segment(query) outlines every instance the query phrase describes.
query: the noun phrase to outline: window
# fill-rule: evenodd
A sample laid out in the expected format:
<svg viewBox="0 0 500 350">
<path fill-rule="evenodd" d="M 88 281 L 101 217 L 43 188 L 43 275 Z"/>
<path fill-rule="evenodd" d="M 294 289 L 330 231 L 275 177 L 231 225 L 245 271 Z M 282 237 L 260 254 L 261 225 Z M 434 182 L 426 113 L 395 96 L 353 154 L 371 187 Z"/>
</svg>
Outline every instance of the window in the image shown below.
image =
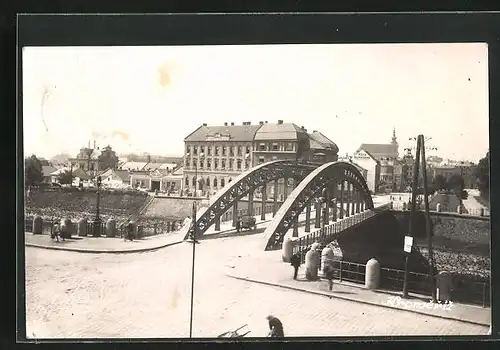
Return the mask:
<svg viewBox="0 0 500 350">
<path fill-rule="evenodd" d="M 228 183 L 231 183 L 232 181 L 231 177 L 230 179 L 229 177 Z"/>
<path fill-rule="evenodd" d="M 226 161 L 227 160 L 223 159 L 221 161 L 221 169 L 224 170 L 226 169 Z"/>
<path fill-rule="evenodd" d="M 250 154 L 251 150 L 249 146 L 246 146 L 246 154 Z"/>
<path fill-rule="evenodd" d="M 210 178 L 208 177 L 207 176 L 206 183 L 207 188 L 210 188 Z"/>
<path fill-rule="evenodd" d="M 225 180 L 223 179 L 221 179 L 221 187 L 224 187 L 225 185 Z"/>
<path fill-rule="evenodd" d="M 186 164 L 186 168 L 189 168 L 190 166 L 190 160 L 188 159 L 186 159 L 185 164 Z"/>
<path fill-rule="evenodd" d="M 265 151 L 266 149 L 265 144 L 264 143 L 260 143 L 259 148 L 260 151 Z"/>
<path fill-rule="evenodd" d="M 294 144 L 292 143 L 287 143 L 286 146 L 286 151 L 293 151 L 294 149 Z"/>
<path fill-rule="evenodd" d="M 190 156 L 190 146 L 186 146 L 186 155 L 189 156 Z"/>
<path fill-rule="evenodd" d="M 218 159 L 215 159 L 214 164 L 214 170 L 217 170 L 218 168 Z"/>
<path fill-rule="evenodd" d="M 215 146 L 215 156 L 218 156 L 219 154 L 219 147 L 217 146 Z"/>
<path fill-rule="evenodd" d="M 195 158 L 193 158 L 193 167 L 196 167 L 197 165 L 197 159 Z"/>
<path fill-rule="evenodd" d="M 226 156 L 227 152 L 227 147 L 226 146 L 222 146 L 222 156 Z"/>
<path fill-rule="evenodd" d="M 237 170 L 241 170 L 242 165 L 242 161 L 243 160 L 239 159 L 237 161 Z"/>
<path fill-rule="evenodd" d="M 234 147 L 229 147 L 229 152 L 231 157 L 234 156 Z"/>
<path fill-rule="evenodd" d="M 197 153 L 198 150 L 198 147 L 196 146 L 194 146 L 193 149 L 193 154 L 196 155 L 197 155 L 198 151 Z"/>
<path fill-rule="evenodd" d="M 196 183 L 195 178 L 194 176 L 192 179 L 192 186 L 195 186 Z"/>
<path fill-rule="evenodd" d="M 204 163 L 202 159 L 201 161 L 200 159 L 199 164 L 200 169 L 203 169 L 204 165 Z"/>
<path fill-rule="evenodd" d="M 229 170 L 233 170 L 234 168 L 234 161 L 235 160 L 231 159 L 229 161 Z"/>
<path fill-rule="evenodd" d="M 200 146 L 200 155 L 203 156 L 204 154 L 204 147 L 202 146 Z"/>
<path fill-rule="evenodd" d="M 212 168 L 211 163 L 211 159 L 207 159 L 207 169 L 211 169 Z"/>
<path fill-rule="evenodd" d="M 258 160 L 259 165 L 260 164 L 264 163 L 265 160 L 263 156 L 260 156 Z"/>
<path fill-rule="evenodd" d="M 240 156 L 242 155 L 242 150 L 241 146 L 238 146 L 237 149 L 237 155 Z"/>
<path fill-rule="evenodd" d="M 80 163 L 80 168 L 84 169 L 85 167 L 85 163 Z"/>
<path fill-rule="evenodd" d="M 210 156 L 211 156 L 212 147 L 210 146 L 208 146 L 207 149 L 207 155 Z"/>
<path fill-rule="evenodd" d="M 216 188 L 217 188 L 217 178 L 214 178 L 213 183 L 213 187 Z"/>
<path fill-rule="evenodd" d="M 278 151 L 279 149 L 278 143 L 273 143 L 272 148 L 273 151 Z"/>
<path fill-rule="evenodd" d="M 246 160 L 245 161 L 245 169 L 249 169 L 250 167 L 250 163 L 248 159 Z"/>
</svg>

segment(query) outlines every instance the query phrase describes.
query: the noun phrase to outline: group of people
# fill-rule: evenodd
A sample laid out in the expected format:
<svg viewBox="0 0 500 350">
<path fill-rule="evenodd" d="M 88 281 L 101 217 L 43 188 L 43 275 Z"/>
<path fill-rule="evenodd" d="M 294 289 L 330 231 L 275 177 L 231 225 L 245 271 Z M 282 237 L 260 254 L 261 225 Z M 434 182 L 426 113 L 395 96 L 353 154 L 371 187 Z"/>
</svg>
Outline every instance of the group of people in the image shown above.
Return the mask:
<svg viewBox="0 0 500 350">
<path fill-rule="evenodd" d="M 294 269 L 293 279 L 295 280 L 297 279 L 299 267 L 301 266 L 301 257 L 300 252 L 299 252 L 292 255 L 290 262 L 291 265 Z M 328 280 L 329 284 L 329 290 L 333 290 L 334 269 L 332 265 L 330 264 L 325 264 L 323 270 L 325 278 Z M 320 269 L 321 265 L 321 261 L 318 261 L 318 269 Z"/>
<path fill-rule="evenodd" d="M 50 237 L 53 241 L 55 238 L 56 242 L 59 242 L 59 238 L 61 238 L 64 242 L 65 240 L 65 235 L 63 234 L 61 234 L 61 227 L 60 220 L 56 219 L 55 218 L 55 223 L 51 232 Z"/>
</svg>

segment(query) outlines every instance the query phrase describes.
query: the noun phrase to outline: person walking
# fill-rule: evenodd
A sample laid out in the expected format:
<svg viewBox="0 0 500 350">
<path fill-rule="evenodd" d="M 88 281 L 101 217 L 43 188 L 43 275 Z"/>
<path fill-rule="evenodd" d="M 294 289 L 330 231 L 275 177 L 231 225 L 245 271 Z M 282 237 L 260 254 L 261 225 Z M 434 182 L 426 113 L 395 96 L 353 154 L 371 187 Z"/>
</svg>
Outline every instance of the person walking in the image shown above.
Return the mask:
<svg viewBox="0 0 500 350">
<path fill-rule="evenodd" d="M 128 241 L 133 241 L 134 229 L 134 225 L 131 219 L 130 218 L 127 224 L 127 234 L 126 239 L 130 240 Z"/>
<path fill-rule="evenodd" d="M 284 332 L 282 322 L 277 318 L 271 315 L 270 314 L 267 318 L 269 324 L 270 332 L 268 333 L 268 337 L 273 337 L 277 338 L 280 337 L 284 337 Z"/>
<path fill-rule="evenodd" d="M 51 239 L 53 239 L 55 238 L 58 243 L 59 241 L 60 228 L 60 224 L 57 220 L 53 227 L 53 230 L 51 234 Z"/>
<path fill-rule="evenodd" d="M 301 259 L 299 253 L 295 253 L 297 254 L 293 254 L 291 258 L 291 267 L 292 265 L 294 269 L 294 273 L 293 278 L 295 281 L 297 278 L 299 268 L 301 264 Z"/>
<path fill-rule="evenodd" d="M 325 276 L 328 281 L 329 285 L 329 290 L 332 291 L 333 287 L 333 268 L 330 264 L 326 264 L 326 265 L 324 268 L 324 272 Z"/>
<path fill-rule="evenodd" d="M 241 228 L 241 219 L 239 216 L 236 221 L 236 229 L 237 233 L 239 233 Z"/>
</svg>

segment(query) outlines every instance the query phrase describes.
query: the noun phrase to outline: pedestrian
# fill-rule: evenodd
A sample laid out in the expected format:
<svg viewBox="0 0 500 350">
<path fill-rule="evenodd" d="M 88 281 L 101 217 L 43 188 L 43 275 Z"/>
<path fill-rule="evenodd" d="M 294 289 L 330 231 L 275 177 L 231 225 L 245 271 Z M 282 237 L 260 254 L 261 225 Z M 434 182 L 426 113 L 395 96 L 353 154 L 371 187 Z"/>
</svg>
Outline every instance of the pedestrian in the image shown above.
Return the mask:
<svg viewBox="0 0 500 350">
<path fill-rule="evenodd" d="M 129 241 L 133 241 L 134 229 L 134 225 L 131 219 L 128 220 L 127 229 L 127 237 L 126 237 Z"/>
<path fill-rule="evenodd" d="M 269 323 L 270 333 L 269 331 L 268 337 L 284 337 L 283 325 L 279 319 L 271 315 L 267 316 L 267 318 Z"/>
<path fill-rule="evenodd" d="M 329 283 L 329 290 L 332 291 L 333 287 L 333 268 L 330 264 L 326 264 L 324 268 L 324 272 L 325 276 Z"/>
<path fill-rule="evenodd" d="M 301 259 L 299 253 L 295 253 L 297 254 L 293 254 L 291 258 L 291 266 L 293 266 L 294 270 L 294 274 L 293 279 L 296 280 L 297 278 L 299 268 L 301 264 Z"/>
<path fill-rule="evenodd" d="M 236 230 L 238 234 L 240 232 L 241 224 L 241 219 L 239 216 L 236 221 Z"/>
<path fill-rule="evenodd" d="M 51 239 L 53 239 L 55 238 L 57 242 L 59 242 L 60 226 L 59 222 L 56 221 L 56 222 L 53 227 L 53 230 L 51 234 Z"/>
</svg>

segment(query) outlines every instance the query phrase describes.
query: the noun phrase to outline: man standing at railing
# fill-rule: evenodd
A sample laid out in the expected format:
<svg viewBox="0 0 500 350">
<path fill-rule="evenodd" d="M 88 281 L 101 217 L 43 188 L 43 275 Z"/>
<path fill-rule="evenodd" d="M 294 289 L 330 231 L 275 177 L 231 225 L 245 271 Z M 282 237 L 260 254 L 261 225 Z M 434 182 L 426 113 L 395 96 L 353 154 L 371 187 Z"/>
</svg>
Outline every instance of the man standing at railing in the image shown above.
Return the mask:
<svg viewBox="0 0 500 350">
<path fill-rule="evenodd" d="M 295 253 L 297 254 L 293 254 L 291 258 L 291 266 L 293 266 L 294 270 L 294 274 L 293 279 L 295 280 L 297 279 L 298 271 L 299 268 L 301 264 L 301 259 L 299 253 Z"/>
</svg>

